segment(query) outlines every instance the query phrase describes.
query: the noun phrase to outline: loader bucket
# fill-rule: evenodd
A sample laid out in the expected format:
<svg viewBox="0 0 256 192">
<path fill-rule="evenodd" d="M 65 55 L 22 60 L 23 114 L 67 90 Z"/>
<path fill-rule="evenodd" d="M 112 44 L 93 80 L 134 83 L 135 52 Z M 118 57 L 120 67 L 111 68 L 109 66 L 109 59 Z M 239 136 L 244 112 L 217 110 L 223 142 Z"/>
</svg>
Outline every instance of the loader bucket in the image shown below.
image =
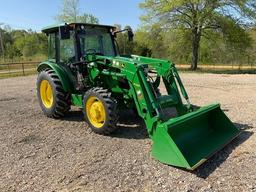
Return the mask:
<svg viewBox="0 0 256 192">
<path fill-rule="evenodd" d="M 163 123 L 158 125 L 155 132 L 152 137 L 153 141 L 152 151 L 152 155 L 157 159 L 163 163 L 192 170 L 200 165 L 216 152 L 221 149 L 239 134 L 239 131 L 224 113 L 221 109 L 219 104 L 215 104 L 201 108 L 196 111 L 189 113 L 179 117 L 173 118 Z"/>
</svg>

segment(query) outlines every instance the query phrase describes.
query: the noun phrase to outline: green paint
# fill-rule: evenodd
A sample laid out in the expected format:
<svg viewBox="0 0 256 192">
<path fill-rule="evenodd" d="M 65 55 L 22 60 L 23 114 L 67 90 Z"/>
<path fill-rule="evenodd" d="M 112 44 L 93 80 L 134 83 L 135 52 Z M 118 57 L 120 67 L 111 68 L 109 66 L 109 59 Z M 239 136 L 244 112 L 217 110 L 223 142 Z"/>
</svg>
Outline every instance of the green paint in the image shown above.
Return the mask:
<svg viewBox="0 0 256 192">
<path fill-rule="evenodd" d="M 48 68 L 49 68 L 55 71 L 59 78 L 65 91 L 70 92 L 74 89 L 73 84 L 72 86 L 72 82 L 74 78 L 74 77 L 71 76 L 70 72 L 67 72 L 67 70 L 65 70 L 65 68 L 58 64 L 50 61 L 45 61 L 41 63 L 40 63 L 37 69 L 38 73 L 39 72 Z"/>
<path fill-rule="evenodd" d="M 213 104 L 182 116 L 168 120 L 162 124 L 162 128 L 156 129 L 156 134 L 153 135 L 153 140 L 152 155 L 163 163 L 185 168 L 193 170 L 205 161 L 217 151 L 221 149 L 239 134 L 239 131 L 227 117 L 220 108 L 220 104 Z"/>
<path fill-rule="evenodd" d="M 72 105 L 79 107 L 81 107 L 82 109 L 83 105 L 83 96 L 79 94 L 71 94 L 71 99 Z"/>
<path fill-rule="evenodd" d="M 166 60 L 145 57 L 133 55 L 126 57 L 122 57 L 117 55 L 109 56 L 104 56 L 95 54 L 87 56 L 85 61 L 86 73 L 83 74 L 83 83 L 86 88 L 78 91 L 75 89 L 77 82 L 77 73 L 69 69 L 69 64 L 47 61 L 40 64 L 37 71 L 40 71 L 49 68 L 53 69 L 59 77 L 65 91 L 71 93 L 71 100 L 72 104 L 79 107 L 83 107 L 83 96 L 86 91 L 92 87 L 99 86 L 112 91 L 112 96 L 117 100 L 119 111 L 125 108 L 136 109 L 138 114 L 145 122 L 149 136 L 153 140 L 152 153 L 153 157 L 164 163 L 189 169 L 194 169 L 238 135 L 239 131 L 222 111 L 219 104 L 215 104 L 195 110 L 191 107 L 190 103 L 184 104 L 182 101 L 182 97 L 189 102 L 189 98 L 181 79 L 174 64 Z M 168 107 L 175 107 L 178 113 L 177 117 L 168 119 L 161 111 Z M 161 96 L 156 96 L 153 90 L 159 87 L 161 79 L 166 89 L 168 94 Z M 154 83 L 149 82 L 148 71 L 153 69 L 157 77 Z M 45 28 L 43 32 L 50 33 L 55 33 L 59 26 Z M 82 24 L 87 27 L 93 27 L 91 25 Z M 55 54 L 58 55 L 57 49 Z M 78 26 L 82 25 L 76 24 Z"/>
</svg>

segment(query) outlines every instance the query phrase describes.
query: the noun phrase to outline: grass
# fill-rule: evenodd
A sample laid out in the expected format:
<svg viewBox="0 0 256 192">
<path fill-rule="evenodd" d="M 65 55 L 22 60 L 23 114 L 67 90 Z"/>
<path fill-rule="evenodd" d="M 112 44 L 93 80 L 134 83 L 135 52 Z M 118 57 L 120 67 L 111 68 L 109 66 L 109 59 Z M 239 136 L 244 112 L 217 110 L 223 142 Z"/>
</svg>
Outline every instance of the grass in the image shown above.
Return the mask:
<svg viewBox="0 0 256 192">
<path fill-rule="evenodd" d="M 0 79 L 13 77 L 29 75 L 34 74 L 36 74 L 36 70 L 37 66 L 40 62 L 39 61 L 33 62 L 27 62 L 23 61 L 25 62 L 4 64 L 1 65 L 0 63 Z M 24 73 L 23 71 L 24 69 Z"/>
<path fill-rule="evenodd" d="M 28 62 L 16 63 L 0 64 L 0 71 L 3 70 L 22 70 L 24 66 L 24 69 L 31 68 L 36 68 L 37 66 L 40 62 L 38 61 L 34 62 Z"/>
<path fill-rule="evenodd" d="M 180 72 L 189 73 L 205 73 L 224 74 L 256 74 L 256 68 L 248 69 L 248 66 L 242 67 L 240 69 L 234 68 L 230 67 L 232 66 L 226 64 L 227 68 L 218 68 L 206 67 L 210 65 L 199 65 L 199 68 L 195 71 L 190 70 L 189 65 L 176 65 L 178 69 Z M 0 65 L 0 79 L 20 76 L 24 76 L 23 71 L 22 65 L 19 62 L 18 64 L 2 65 Z M 38 63 L 40 63 L 39 61 L 33 62 L 24 62 L 26 61 L 22 62 L 24 67 L 25 76 L 28 75 L 36 74 L 36 68 Z"/>
<path fill-rule="evenodd" d="M 249 69 L 251 70 L 245 69 L 239 69 L 241 70 L 235 69 L 205 69 L 199 68 L 195 71 L 194 71 L 190 69 L 178 68 L 178 71 L 186 73 L 205 73 L 222 74 L 256 74 L 256 69 Z"/>
<path fill-rule="evenodd" d="M 12 59 L 4 58 L 6 59 L 0 58 L 0 64 L 5 63 L 9 63 L 24 62 L 28 62 L 39 61 L 43 61 L 47 59 L 47 56 L 39 54 L 40 55 L 38 55 L 31 57 L 19 57 Z"/>
<path fill-rule="evenodd" d="M 1 74 L 0 72 L 0 79 L 9 78 L 23 76 L 33 75 L 37 73 L 36 71 L 25 71 L 25 75 L 23 75 L 23 72 L 17 72 L 7 73 L 3 73 Z"/>
<path fill-rule="evenodd" d="M 199 63 L 198 68 L 196 71 L 192 71 L 189 64 L 184 65 L 186 64 L 179 65 L 179 64 L 175 66 L 179 69 L 179 71 L 185 72 L 200 73 L 205 73 L 224 74 L 256 74 L 256 66 L 254 65 L 233 65 L 215 64 L 216 65 L 200 64 Z"/>
</svg>

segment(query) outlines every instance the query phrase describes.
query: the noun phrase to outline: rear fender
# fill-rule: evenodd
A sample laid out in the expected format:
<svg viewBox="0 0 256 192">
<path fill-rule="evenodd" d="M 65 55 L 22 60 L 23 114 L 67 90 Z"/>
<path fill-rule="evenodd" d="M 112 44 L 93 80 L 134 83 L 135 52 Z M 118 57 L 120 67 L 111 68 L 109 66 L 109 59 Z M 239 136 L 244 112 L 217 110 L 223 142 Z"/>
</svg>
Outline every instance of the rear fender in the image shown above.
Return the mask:
<svg viewBox="0 0 256 192">
<path fill-rule="evenodd" d="M 69 92 L 73 92 L 74 89 L 71 78 L 68 76 L 66 71 L 61 67 L 55 63 L 47 61 L 46 61 L 39 64 L 37 70 L 39 72 L 44 70 L 48 68 L 49 68 L 55 71 L 55 72 L 58 76 L 62 84 L 64 91 Z"/>
</svg>

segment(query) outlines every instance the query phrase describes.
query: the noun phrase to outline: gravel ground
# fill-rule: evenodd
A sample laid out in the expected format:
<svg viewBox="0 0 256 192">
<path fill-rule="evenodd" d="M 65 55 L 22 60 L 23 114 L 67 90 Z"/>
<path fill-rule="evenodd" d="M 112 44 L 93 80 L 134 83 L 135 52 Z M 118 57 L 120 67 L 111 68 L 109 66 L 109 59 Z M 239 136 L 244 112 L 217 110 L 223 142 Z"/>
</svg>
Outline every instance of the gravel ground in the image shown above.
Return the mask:
<svg viewBox="0 0 256 192">
<path fill-rule="evenodd" d="M 41 191 L 162 191 L 256 191 L 256 133 L 256 75 L 233 75 L 199 74 L 181 73 L 182 78 L 194 105 L 205 105 L 217 101 L 221 103 L 224 111 L 236 125 L 243 130 L 241 134 L 225 148 L 216 154 L 196 170 L 192 172 L 161 164 L 150 156 L 151 141 L 148 137 L 145 128 L 141 125 L 141 121 L 131 114 L 124 113 L 118 131 L 110 136 L 102 136 L 92 133 L 83 120 L 81 112 L 74 108 L 64 120 L 56 120 L 44 117 L 37 102 L 35 87 L 36 76 L 20 77 L 0 80 L 0 155 L 0 191 L 22 191 L 26 192 Z M 125 119 L 129 115 L 130 120 Z"/>
</svg>

